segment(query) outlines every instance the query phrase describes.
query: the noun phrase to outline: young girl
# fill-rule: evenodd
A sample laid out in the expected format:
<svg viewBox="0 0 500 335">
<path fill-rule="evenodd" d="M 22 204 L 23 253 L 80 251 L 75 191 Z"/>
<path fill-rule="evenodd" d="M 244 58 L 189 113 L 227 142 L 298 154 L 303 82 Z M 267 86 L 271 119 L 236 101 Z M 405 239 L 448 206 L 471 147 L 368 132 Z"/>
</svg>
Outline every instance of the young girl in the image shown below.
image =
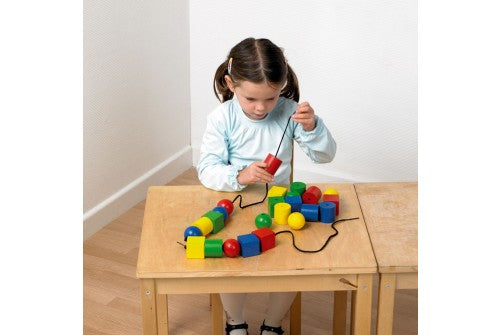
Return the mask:
<svg viewBox="0 0 500 335">
<path fill-rule="evenodd" d="M 217 69 L 214 80 L 214 92 L 222 104 L 209 114 L 201 148 L 200 158 L 197 170 L 201 183 L 208 188 L 220 191 L 240 191 L 248 185 L 260 182 L 265 183 L 288 184 L 291 170 L 292 143 L 294 139 L 314 163 L 326 163 L 332 161 L 336 151 L 336 144 L 329 131 L 308 102 L 299 103 L 299 88 L 296 75 L 288 64 L 281 49 L 267 39 L 246 38 L 231 49 L 227 58 Z M 265 319 L 261 327 L 261 334 L 266 335 L 282 334 L 281 323 L 297 292 L 285 293 L 270 293 L 270 300 Z M 226 313 L 226 335 L 243 335 L 248 334 L 243 310 L 246 293 L 240 294 L 220 294 L 223 306 Z M 263 162 L 268 153 L 275 155 L 286 127 L 286 132 L 277 156 L 283 162 L 273 176 L 266 171 L 267 164 Z M 290 125 L 286 126 L 291 115 Z"/>
</svg>

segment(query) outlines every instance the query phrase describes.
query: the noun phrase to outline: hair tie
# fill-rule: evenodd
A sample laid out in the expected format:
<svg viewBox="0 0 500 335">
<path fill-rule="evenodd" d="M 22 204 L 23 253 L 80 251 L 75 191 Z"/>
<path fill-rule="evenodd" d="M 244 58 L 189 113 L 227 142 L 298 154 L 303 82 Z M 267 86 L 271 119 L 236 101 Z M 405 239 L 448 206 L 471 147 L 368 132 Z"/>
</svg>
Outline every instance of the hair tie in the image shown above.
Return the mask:
<svg viewBox="0 0 500 335">
<path fill-rule="evenodd" d="M 228 65 L 227 70 L 229 75 L 231 75 L 232 62 L 233 58 L 231 57 L 228 62 Z"/>
</svg>

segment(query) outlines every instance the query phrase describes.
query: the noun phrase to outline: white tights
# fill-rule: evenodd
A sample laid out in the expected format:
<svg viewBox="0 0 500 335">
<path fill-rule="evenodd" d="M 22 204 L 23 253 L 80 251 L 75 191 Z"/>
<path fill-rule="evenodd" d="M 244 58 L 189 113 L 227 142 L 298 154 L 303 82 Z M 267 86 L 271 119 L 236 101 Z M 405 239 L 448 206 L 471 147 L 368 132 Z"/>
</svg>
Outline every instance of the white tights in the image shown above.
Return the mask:
<svg viewBox="0 0 500 335">
<path fill-rule="evenodd" d="M 271 292 L 269 295 L 269 301 L 266 313 L 265 324 L 272 327 L 280 327 L 282 320 L 289 309 L 297 293 L 298 292 Z M 247 293 L 226 293 L 220 295 L 224 310 L 225 310 L 227 322 L 230 324 L 240 324 L 246 322 L 243 313 L 244 305 Z M 240 335 L 236 330 L 231 333 L 231 335 Z M 246 334 L 245 330 L 242 330 L 241 334 Z"/>
</svg>

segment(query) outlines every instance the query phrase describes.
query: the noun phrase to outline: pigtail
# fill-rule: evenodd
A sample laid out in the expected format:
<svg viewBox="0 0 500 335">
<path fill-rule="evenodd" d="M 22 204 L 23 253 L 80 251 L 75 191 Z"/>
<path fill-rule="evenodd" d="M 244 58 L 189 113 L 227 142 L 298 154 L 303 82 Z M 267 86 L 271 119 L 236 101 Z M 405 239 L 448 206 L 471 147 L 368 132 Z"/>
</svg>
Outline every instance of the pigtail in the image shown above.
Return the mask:
<svg viewBox="0 0 500 335">
<path fill-rule="evenodd" d="M 294 72 L 288 63 L 287 64 L 287 82 L 280 95 L 286 98 L 292 99 L 297 102 L 299 102 L 299 96 L 300 96 L 298 80 L 295 73 Z"/>
<path fill-rule="evenodd" d="M 225 77 L 228 73 L 227 68 L 228 62 L 227 60 L 221 64 L 216 71 L 214 78 L 213 86 L 214 92 L 217 98 L 220 102 L 224 102 L 230 100 L 233 96 L 233 92 L 229 88 L 225 80 Z"/>
</svg>

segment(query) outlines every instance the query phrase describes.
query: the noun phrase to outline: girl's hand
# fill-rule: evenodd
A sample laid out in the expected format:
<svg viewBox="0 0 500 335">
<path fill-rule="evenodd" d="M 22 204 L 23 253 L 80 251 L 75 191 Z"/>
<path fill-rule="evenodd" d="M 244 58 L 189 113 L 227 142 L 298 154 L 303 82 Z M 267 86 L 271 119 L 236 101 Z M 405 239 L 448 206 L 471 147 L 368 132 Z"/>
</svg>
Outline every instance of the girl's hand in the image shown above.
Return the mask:
<svg viewBox="0 0 500 335">
<path fill-rule="evenodd" d="M 315 120 L 314 111 L 312 107 L 310 106 L 308 102 L 303 102 L 298 105 L 298 106 L 295 114 L 292 115 L 292 119 L 296 122 L 302 124 L 303 127 L 305 131 L 310 131 L 314 130 L 315 126 Z"/>
<path fill-rule="evenodd" d="M 253 184 L 257 182 L 262 182 L 266 183 L 274 181 L 274 177 L 264 169 L 269 165 L 267 163 L 261 162 L 254 162 L 248 166 L 244 169 L 239 172 L 237 179 L 238 183 L 242 185 L 248 185 Z"/>
</svg>

